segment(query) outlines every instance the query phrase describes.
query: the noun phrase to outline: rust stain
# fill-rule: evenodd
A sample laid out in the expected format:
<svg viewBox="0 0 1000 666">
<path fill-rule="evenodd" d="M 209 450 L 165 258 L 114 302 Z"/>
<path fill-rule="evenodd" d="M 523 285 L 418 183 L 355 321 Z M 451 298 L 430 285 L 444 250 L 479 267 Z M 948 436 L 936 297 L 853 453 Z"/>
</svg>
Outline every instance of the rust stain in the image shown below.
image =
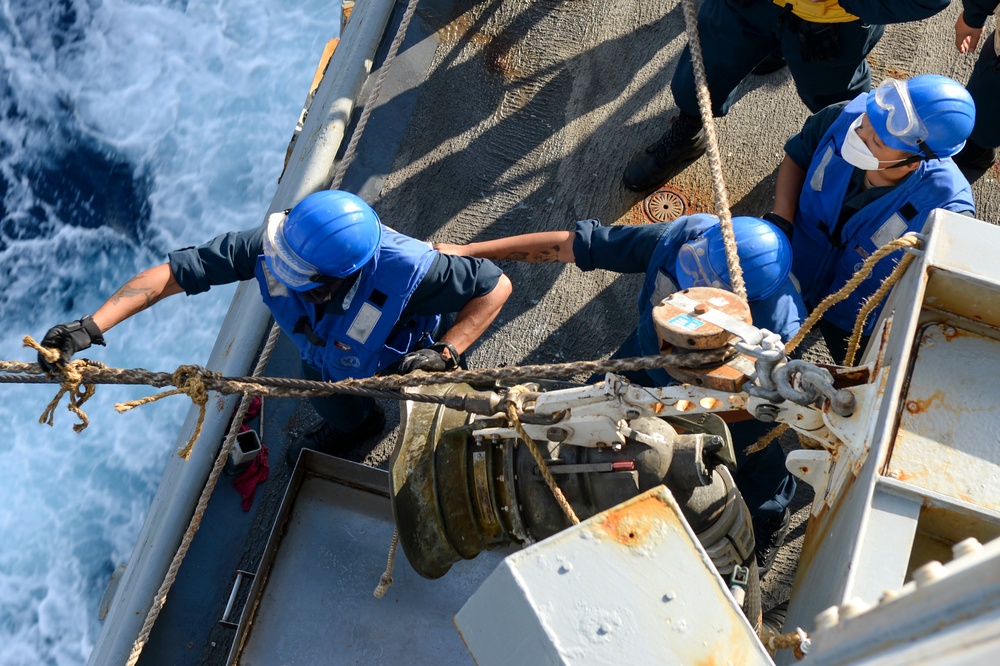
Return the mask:
<svg viewBox="0 0 1000 666">
<path fill-rule="evenodd" d="M 894 66 L 890 66 L 886 68 L 886 75 L 892 78 L 904 80 L 910 78 L 911 74 L 905 70 L 901 68 Z"/>
<path fill-rule="evenodd" d="M 884 63 L 874 52 L 869 54 L 866 58 L 872 68 L 877 72 L 883 72 L 885 77 L 889 77 L 904 80 L 911 78 L 912 74 L 906 70 L 894 65 Z"/>
<path fill-rule="evenodd" d="M 645 544 L 650 534 L 654 532 L 658 526 L 668 521 L 677 524 L 677 518 L 666 508 L 661 500 L 655 496 L 650 496 L 639 499 L 620 508 L 615 508 L 608 511 L 600 526 L 612 539 L 623 545 L 630 547 L 639 547 Z"/>
<path fill-rule="evenodd" d="M 223 397 L 219 397 L 216 402 L 216 411 L 221 414 L 225 409 L 225 405 L 226 401 Z"/>
<path fill-rule="evenodd" d="M 938 403 L 937 408 L 948 411 L 959 412 L 964 411 L 948 405 L 946 401 L 946 395 L 942 390 L 937 389 L 928 397 L 924 399 L 917 398 L 907 399 L 904 406 L 907 412 L 914 414 L 918 414 L 926 412 L 932 406 L 935 401 Z"/>
<path fill-rule="evenodd" d="M 962 337 L 962 331 L 952 326 L 945 326 L 941 329 L 943 337 L 949 342 L 953 340 L 958 337 Z"/>
<path fill-rule="evenodd" d="M 840 510 L 844 500 L 857 477 L 852 476 L 845 484 L 842 490 L 836 497 L 836 501 L 832 506 L 824 503 L 817 514 L 809 518 L 806 524 L 806 530 L 797 567 L 798 571 L 797 578 L 801 578 L 813 564 L 813 560 L 822 547 L 824 535 Z"/>
<path fill-rule="evenodd" d="M 522 77 L 523 73 L 516 68 L 517 59 L 513 51 L 515 44 L 510 40 L 500 37 L 485 40 L 483 53 L 487 70 L 501 75 L 507 81 Z"/>
<path fill-rule="evenodd" d="M 628 226 L 638 226 L 648 224 L 651 222 L 644 212 L 644 200 L 641 199 L 631 207 L 616 223 Z"/>
<path fill-rule="evenodd" d="M 429 15 L 430 20 L 440 25 L 437 32 L 443 44 L 456 44 L 463 41 L 482 46 L 485 67 L 489 71 L 500 74 L 506 81 L 522 78 L 525 74 L 516 67 L 517 59 L 513 52 L 517 41 L 506 35 L 492 35 L 477 29 L 474 18 L 469 13 L 453 17 L 435 16 Z"/>
<path fill-rule="evenodd" d="M 685 215 L 689 215 L 697 213 L 714 213 L 714 195 L 711 191 L 705 192 L 685 181 L 684 188 L 670 180 L 671 185 L 663 184 L 657 190 L 670 190 L 683 199 L 686 204 Z M 653 221 L 647 214 L 645 210 L 646 204 L 646 198 L 639 198 L 623 215 L 612 223 L 617 225 L 636 226 L 649 224 Z"/>
</svg>

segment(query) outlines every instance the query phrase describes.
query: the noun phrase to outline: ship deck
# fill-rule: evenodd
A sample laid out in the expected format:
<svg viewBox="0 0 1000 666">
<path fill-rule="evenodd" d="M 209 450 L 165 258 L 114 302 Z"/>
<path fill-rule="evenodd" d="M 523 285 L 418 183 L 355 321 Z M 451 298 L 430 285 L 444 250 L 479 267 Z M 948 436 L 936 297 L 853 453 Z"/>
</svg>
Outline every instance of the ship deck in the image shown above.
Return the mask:
<svg viewBox="0 0 1000 666">
<path fill-rule="evenodd" d="M 419 6 L 342 186 L 371 202 L 386 224 L 411 236 L 432 241 L 464 242 L 537 231 L 571 229 L 575 220 L 596 217 L 608 224 L 645 224 L 641 197 L 620 186 L 621 171 L 633 153 L 658 138 L 673 110 L 668 83 L 686 39 L 680 4 L 594 0 L 518 2 L 433 1 Z M 296 478 L 283 462 L 286 444 L 318 419 L 304 400 L 266 400 L 263 441 L 270 451 L 271 478 L 260 488 L 250 513 L 241 512 L 237 493 L 220 483 L 140 664 L 224 664 L 238 628 L 221 623 L 238 569 L 256 573 L 264 562 L 277 563 L 268 545 L 278 517 L 300 516 L 304 524 L 288 528 L 287 537 L 299 534 L 307 519 L 340 524 L 339 508 L 323 520 L 302 503 L 297 514 L 285 489 L 301 487 L 303 471 Z M 296 663 L 351 663 L 387 660 L 373 641 L 404 644 L 414 638 L 380 625 L 360 635 L 331 603 L 352 598 L 353 608 L 382 604 L 390 616 L 416 594 L 443 597 L 456 608 L 491 562 L 482 555 L 465 588 L 415 579 L 402 554 L 397 559 L 397 583 L 380 602 L 369 597 L 383 570 L 391 533 L 385 515 L 388 499 L 365 495 L 372 508 L 349 538 L 366 542 L 350 575 L 323 580 L 325 550 L 317 539 L 298 539 L 298 561 L 286 565 L 308 574 L 289 602 L 297 605 L 302 589 L 320 596 L 301 600 L 303 616 L 286 615 L 287 630 L 279 628 L 283 611 L 261 607 L 272 619 L 246 641 L 250 651 L 240 663 L 279 663 L 266 655 L 266 646 L 296 640 Z M 641 278 L 597 271 L 586 274 L 571 266 L 503 264 L 514 285 L 514 295 L 467 360 L 470 368 L 597 359 L 613 353 L 636 320 L 635 298 Z M 786 69 L 746 80 L 733 112 L 716 123 L 733 214 L 760 214 L 769 210 L 785 139 L 797 131 L 808 115 Z M 975 59 L 955 53 L 952 29 L 959 5 L 925 22 L 890 27 L 870 58 L 876 79 L 936 72 L 966 81 Z M 789 539 L 764 587 L 764 608 L 787 598 L 804 529 L 805 510 L 797 512 Z M 707 160 L 704 156 L 668 184 L 687 198 L 690 212 L 714 210 Z M 386 436 L 350 452 L 345 458 L 372 467 L 384 467 L 398 435 L 398 404 L 384 402 L 389 422 Z M 1000 221 L 996 166 L 973 184 L 981 220 Z M 265 372 L 270 375 L 298 376 L 298 353 L 283 339 Z M 406 4 L 398 2 L 376 61 L 376 74 Z M 256 593 L 249 582 L 237 592 L 237 609 Z M 809 488 L 802 484 L 795 506 L 802 509 L 811 500 Z M 443 663 L 423 651 L 409 658 L 414 663 Z M 436 630 L 455 633 L 448 617 L 442 616 Z M 823 346 L 815 344 L 809 353 L 823 359 Z"/>
</svg>

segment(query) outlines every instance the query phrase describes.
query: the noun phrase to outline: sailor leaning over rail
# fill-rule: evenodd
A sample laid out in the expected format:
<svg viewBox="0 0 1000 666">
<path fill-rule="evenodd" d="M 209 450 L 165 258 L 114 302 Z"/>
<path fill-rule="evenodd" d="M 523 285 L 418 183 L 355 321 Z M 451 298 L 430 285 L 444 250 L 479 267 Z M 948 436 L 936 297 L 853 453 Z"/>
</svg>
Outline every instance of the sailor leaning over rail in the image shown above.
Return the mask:
<svg viewBox="0 0 1000 666">
<path fill-rule="evenodd" d="M 551 262 L 574 263 L 585 272 L 598 268 L 623 273 L 646 273 L 645 281 L 638 297 L 639 324 L 611 358 L 658 355 L 661 347 L 652 321 L 652 309 L 664 298 L 681 289 L 702 286 L 730 289 L 724 243 L 718 217 L 699 213 L 670 222 L 640 226 L 604 227 L 596 220 L 578 221 L 575 231 L 543 232 L 462 245 L 436 244 L 435 248 L 445 253 L 501 260 L 508 259 L 542 263 Z M 799 330 L 805 307 L 788 277 L 792 251 L 786 237 L 769 222 L 750 217 L 735 217 L 733 225 L 754 325 L 778 333 L 786 340 Z M 755 443 L 771 426 L 754 420 L 730 424 L 739 463 L 734 478 L 752 514 L 757 538 L 757 558 L 762 576 L 769 569 L 789 523 L 787 507 L 795 492 L 795 479 L 784 467 L 784 453 L 776 441 L 758 455 L 746 457 L 742 449 Z M 662 369 L 620 372 L 635 384 L 653 387 L 677 383 Z"/>
<path fill-rule="evenodd" d="M 182 291 L 190 295 L 206 291 L 212 286 L 256 278 L 263 298 L 279 326 L 299 348 L 306 378 L 330 381 L 371 376 L 390 366 L 401 374 L 417 369 L 440 371 L 457 368 L 461 355 L 487 329 L 511 293 L 511 282 L 491 261 L 440 254 L 428 245 L 383 226 L 374 210 L 359 197 L 343 191 L 323 191 L 308 196 L 288 212 L 273 214 L 265 225 L 251 230 L 225 233 L 202 245 L 170 252 L 168 262 L 135 275 L 91 316 L 50 328 L 41 344 L 61 350 L 63 364 L 77 352 L 105 342 L 103 336 L 110 328 L 166 297 Z M 386 417 L 371 397 L 336 395 L 310 399 L 323 424 L 290 445 L 285 457 L 293 464 L 302 447 L 335 453 L 382 431 Z M 49 364 L 39 355 L 39 363 L 51 370 Z"/>
<path fill-rule="evenodd" d="M 942 208 L 958 213 L 973 214 L 975 207 L 970 185 L 950 157 L 960 151 L 975 122 L 975 108 L 971 97 L 960 83 L 940 75 L 921 75 L 906 81 L 887 79 L 875 90 L 846 103 L 833 105 L 807 119 L 801 132 L 790 138 L 785 146 L 786 155 L 779 169 L 773 212 L 768 217 L 790 232 L 794 229 L 792 271 L 800 286 L 803 299 L 810 309 L 843 286 L 874 251 L 909 231 L 921 231 L 931 209 Z M 835 362 L 842 363 L 847 343 L 862 303 L 875 292 L 893 268 L 893 262 L 882 261 L 849 297 L 826 312 L 820 326 Z M 869 336 L 879 313 L 876 309 L 868 319 L 863 333 Z"/>
</svg>

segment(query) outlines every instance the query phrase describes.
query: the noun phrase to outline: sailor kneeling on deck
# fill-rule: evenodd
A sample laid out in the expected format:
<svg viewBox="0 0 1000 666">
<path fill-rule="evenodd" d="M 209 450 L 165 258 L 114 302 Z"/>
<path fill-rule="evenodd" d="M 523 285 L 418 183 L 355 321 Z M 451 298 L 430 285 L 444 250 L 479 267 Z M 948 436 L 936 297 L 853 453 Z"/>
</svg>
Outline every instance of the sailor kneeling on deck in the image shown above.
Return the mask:
<svg viewBox="0 0 1000 666">
<path fill-rule="evenodd" d="M 62 350 L 62 363 L 93 344 L 104 344 L 103 336 L 110 328 L 162 299 L 182 291 L 190 295 L 207 291 L 211 286 L 256 279 L 265 302 L 279 327 L 299 348 L 306 378 L 328 381 L 370 377 L 379 372 L 442 371 L 458 367 L 462 355 L 490 325 L 512 291 L 510 280 L 489 260 L 443 255 L 424 243 L 383 226 L 374 210 L 358 196 L 342 191 L 322 191 L 309 195 L 288 212 L 272 214 L 265 225 L 250 230 L 225 233 L 202 245 L 170 252 L 167 262 L 134 276 L 93 314 L 48 330 L 41 344 Z M 290 445 L 285 459 L 294 464 L 302 447 L 333 453 L 344 450 L 381 432 L 386 421 L 381 408 L 369 397 L 335 395 L 310 399 L 323 424 Z M 50 367 L 39 355 L 39 364 Z"/>
<path fill-rule="evenodd" d="M 440 252 L 498 260 L 509 259 L 541 263 L 557 262 L 574 263 L 584 271 L 603 269 L 621 273 L 645 273 L 645 280 L 638 296 L 639 324 L 611 358 L 626 358 L 660 354 L 660 343 L 653 324 L 652 310 L 660 301 L 678 290 L 706 286 L 730 289 L 727 263 L 719 219 L 712 215 L 696 214 L 668 222 L 638 226 L 602 226 L 597 219 L 577 222 L 575 231 L 542 232 L 462 245 L 435 244 Z M 732 222 L 754 325 L 779 334 L 786 341 L 801 327 L 806 309 L 788 276 L 792 260 L 790 242 L 773 224 L 754 217 L 735 217 Z M 733 477 L 753 517 L 759 571 L 763 576 L 770 567 L 788 529 L 788 507 L 797 489 L 795 479 L 784 467 L 784 452 L 775 440 L 762 452 L 747 456 L 744 451 L 772 427 L 753 419 L 729 424 L 737 454 L 737 470 Z M 678 382 L 661 368 L 618 373 L 641 386 L 664 386 Z"/>
</svg>

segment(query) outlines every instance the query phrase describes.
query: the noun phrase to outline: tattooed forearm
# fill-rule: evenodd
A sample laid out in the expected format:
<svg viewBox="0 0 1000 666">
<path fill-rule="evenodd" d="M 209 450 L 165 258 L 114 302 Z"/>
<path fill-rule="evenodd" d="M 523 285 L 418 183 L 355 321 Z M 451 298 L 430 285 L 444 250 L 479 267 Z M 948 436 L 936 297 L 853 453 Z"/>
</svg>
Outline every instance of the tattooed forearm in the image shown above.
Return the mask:
<svg viewBox="0 0 1000 666">
<path fill-rule="evenodd" d="M 560 245 L 554 245 L 551 247 L 537 250 L 531 260 L 532 261 L 538 263 L 557 263 L 560 261 L 559 257 Z"/>
<path fill-rule="evenodd" d="M 144 271 L 138 274 L 127 283 L 117 290 L 108 302 L 116 305 L 120 304 L 124 301 L 141 300 L 141 304 L 136 309 L 141 310 L 151 306 L 160 300 L 163 296 L 162 289 L 158 287 L 151 287 L 144 284 L 148 281 L 149 273 Z"/>
<path fill-rule="evenodd" d="M 145 287 L 133 287 L 129 283 L 114 293 L 110 300 L 111 304 L 118 305 L 123 301 L 127 301 L 139 298 L 143 299 L 141 309 L 145 309 L 160 299 L 156 290 Z"/>
<path fill-rule="evenodd" d="M 479 254 L 484 258 L 495 260 L 505 260 L 520 261 L 536 263 L 556 263 L 560 261 L 559 256 L 560 245 L 553 245 L 552 247 L 534 250 L 529 252 L 524 250 L 498 251 Z"/>
<path fill-rule="evenodd" d="M 142 299 L 141 309 L 144 309 L 156 303 L 159 299 L 159 295 L 156 290 L 144 287 L 140 288 L 134 287 L 130 283 L 123 286 L 111 297 L 110 302 L 115 305 L 121 304 L 123 301 L 136 299 L 138 298 Z"/>
</svg>

